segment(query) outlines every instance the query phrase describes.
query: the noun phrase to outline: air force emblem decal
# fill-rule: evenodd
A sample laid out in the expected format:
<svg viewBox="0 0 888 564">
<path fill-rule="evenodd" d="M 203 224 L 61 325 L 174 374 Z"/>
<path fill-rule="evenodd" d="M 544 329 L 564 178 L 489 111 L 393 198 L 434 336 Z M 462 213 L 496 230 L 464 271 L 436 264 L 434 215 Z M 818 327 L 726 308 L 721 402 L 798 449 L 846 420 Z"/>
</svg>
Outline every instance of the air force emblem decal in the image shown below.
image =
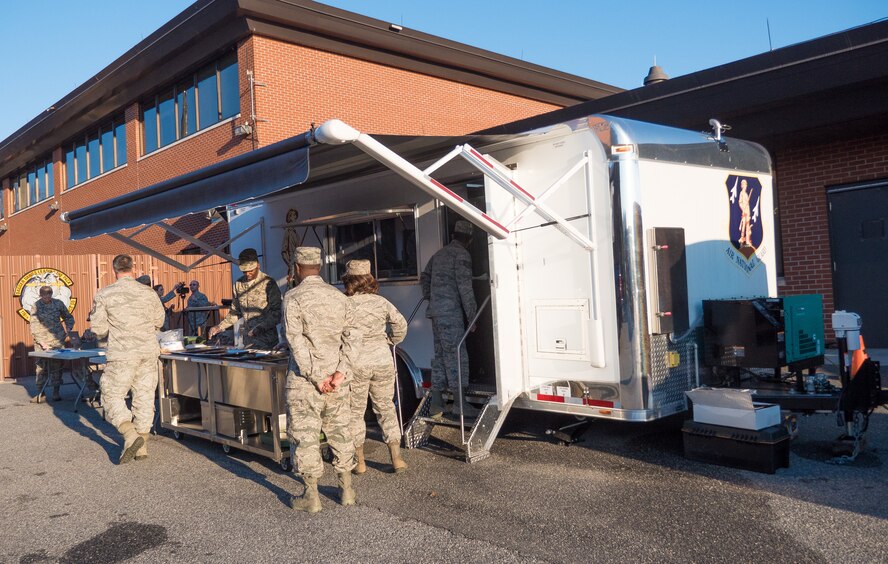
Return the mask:
<svg viewBox="0 0 888 564">
<path fill-rule="evenodd" d="M 729 175 L 725 183 L 729 208 L 729 229 L 728 238 L 731 244 L 730 248 L 726 249 L 726 255 L 734 261 L 736 265 L 748 274 L 761 263 L 760 259 L 765 250 L 762 244 L 764 240 L 761 208 L 762 186 L 758 177 L 750 176 Z"/>
</svg>

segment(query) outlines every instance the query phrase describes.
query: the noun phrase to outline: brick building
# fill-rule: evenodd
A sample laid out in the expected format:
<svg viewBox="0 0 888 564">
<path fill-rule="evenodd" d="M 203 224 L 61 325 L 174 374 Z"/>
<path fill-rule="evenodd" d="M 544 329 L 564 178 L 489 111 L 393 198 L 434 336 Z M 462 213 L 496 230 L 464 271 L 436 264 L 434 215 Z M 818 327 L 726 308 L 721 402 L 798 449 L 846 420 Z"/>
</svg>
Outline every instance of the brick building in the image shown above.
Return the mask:
<svg viewBox="0 0 888 564">
<path fill-rule="evenodd" d="M 760 142 L 772 155 L 777 195 L 778 255 L 778 289 L 780 294 L 823 294 L 827 328 L 832 311 L 839 309 L 861 313 L 867 345 L 888 348 L 888 286 L 882 282 L 888 267 L 888 107 L 888 20 L 866 25 L 691 74 L 652 83 L 640 88 L 490 129 L 486 133 L 512 133 L 600 112 L 701 131 L 710 131 L 710 117 L 732 126 L 729 136 Z"/>
<path fill-rule="evenodd" d="M 199 0 L 0 144 L 0 177 L 2 184 L 0 255 L 52 255 L 129 252 L 131 248 L 106 235 L 85 241 L 68 241 L 67 228 L 59 219 L 60 212 L 81 208 L 279 141 L 335 116 L 371 133 L 461 134 L 619 92 L 616 88 L 306 0 Z M 151 228 L 138 236 L 138 242 L 167 255 L 196 251 L 187 240 Z M 225 241 L 226 226 L 194 214 L 179 220 L 175 227 L 208 241 Z"/>
</svg>

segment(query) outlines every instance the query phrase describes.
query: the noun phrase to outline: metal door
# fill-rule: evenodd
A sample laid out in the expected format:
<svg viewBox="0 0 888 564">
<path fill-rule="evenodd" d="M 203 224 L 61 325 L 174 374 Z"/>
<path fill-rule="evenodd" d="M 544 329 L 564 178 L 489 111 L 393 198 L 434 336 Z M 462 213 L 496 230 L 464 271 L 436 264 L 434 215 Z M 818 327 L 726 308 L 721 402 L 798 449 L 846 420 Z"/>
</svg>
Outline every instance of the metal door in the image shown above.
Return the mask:
<svg viewBox="0 0 888 564">
<path fill-rule="evenodd" d="M 833 264 L 833 276 L 835 309 L 859 313 L 863 322 L 863 333 L 868 347 L 888 347 L 888 283 L 888 225 L 888 180 L 860 186 L 838 188 L 828 191 L 830 239 Z"/>
</svg>

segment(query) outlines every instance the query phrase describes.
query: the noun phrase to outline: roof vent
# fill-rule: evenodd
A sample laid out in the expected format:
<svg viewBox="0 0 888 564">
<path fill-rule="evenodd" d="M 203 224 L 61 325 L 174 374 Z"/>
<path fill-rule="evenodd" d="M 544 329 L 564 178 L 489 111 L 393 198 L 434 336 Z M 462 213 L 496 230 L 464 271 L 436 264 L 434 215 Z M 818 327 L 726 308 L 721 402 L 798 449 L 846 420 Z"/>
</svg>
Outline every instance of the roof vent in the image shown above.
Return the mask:
<svg viewBox="0 0 888 564">
<path fill-rule="evenodd" d="M 648 74 L 644 80 L 644 86 L 659 83 L 668 80 L 669 76 L 665 73 L 661 67 L 655 64 L 650 69 Z"/>
</svg>

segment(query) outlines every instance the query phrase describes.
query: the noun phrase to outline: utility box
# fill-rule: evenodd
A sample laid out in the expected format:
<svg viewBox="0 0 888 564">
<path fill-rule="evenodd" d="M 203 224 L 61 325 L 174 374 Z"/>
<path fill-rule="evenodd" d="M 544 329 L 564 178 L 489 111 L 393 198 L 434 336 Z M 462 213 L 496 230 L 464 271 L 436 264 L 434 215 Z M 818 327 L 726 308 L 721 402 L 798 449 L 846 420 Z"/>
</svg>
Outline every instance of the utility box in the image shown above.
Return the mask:
<svg viewBox="0 0 888 564">
<path fill-rule="evenodd" d="M 752 390 L 747 390 L 724 388 L 699 388 L 686 393 L 693 403 L 693 418 L 695 422 L 728 427 L 752 430 L 759 430 L 780 424 L 780 406 L 773 404 L 761 403 L 752 401 Z"/>
<path fill-rule="evenodd" d="M 772 474 L 780 467 L 789 467 L 790 434 L 782 424 L 755 431 L 706 424 L 688 420 L 684 422 L 683 430 L 684 456 L 692 460 Z"/>
</svg>

